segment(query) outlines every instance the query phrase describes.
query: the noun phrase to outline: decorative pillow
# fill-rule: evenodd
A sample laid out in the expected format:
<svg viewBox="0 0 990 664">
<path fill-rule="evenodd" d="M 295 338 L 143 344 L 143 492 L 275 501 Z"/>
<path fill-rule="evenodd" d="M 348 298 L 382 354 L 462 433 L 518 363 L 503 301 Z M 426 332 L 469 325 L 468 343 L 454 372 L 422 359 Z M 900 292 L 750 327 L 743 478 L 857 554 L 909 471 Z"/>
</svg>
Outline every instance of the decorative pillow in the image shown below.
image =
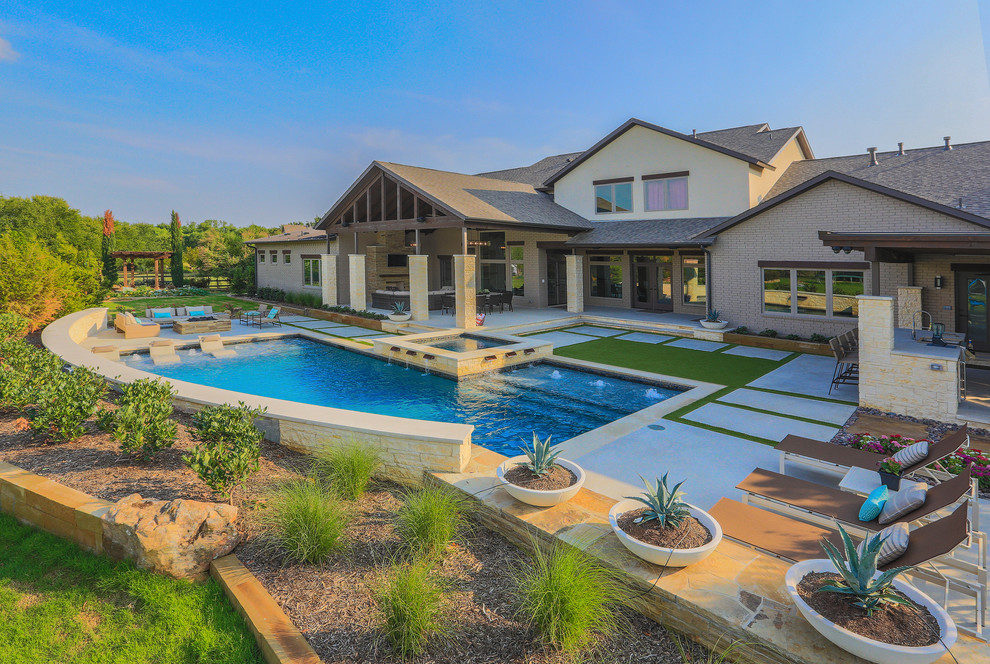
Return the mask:
<svg viewBox="0 0 990 664">
<path fill-rule="evenodd" d="M 901 489 L 888 499 L 881 511 L 878 522 L 882 525 L 892 522 L 923 505 L 926 499 L 927 491 L 927 485 L 920 483 L 914 483 L 906 486 L 902 482 Z"/>
<path fill-rule="evenodd" d="M 905 467 L 913 465 L 923 460 L 928 456 L 929 448 L 929 442 L 925 439 L 902 449 L 893 455 L 893 459 Z"/>
<path fill-rule="evenodd" d="M 156 312 L 153 314 L 153 318 L 158 319 L 163 319 L 170 318 L 172 314 L 165 312 Z"/>
<path fill-rule="evenodd" d="M 908 549 L 910 532 L 907 523 L 898 523 L 883 529 L 872 537 L 886 538 L 880 549 L 877 561 L 878 568 L 894 561 L 902 555 Z M 857 546 L 857 554 L 862 555 L 867 543 L 871 538 L 866 539 Z"/>
<path fill-rule="evenodd" d="M 871 521 L 878 518 L 888 498 L 888 488 L 885 486 L 880 486 L 871 492 L 861 508 L 858 516 L 861 521 Z"/>
<path fill-rule="evenodd" d="M 194 311 L 190 310 L 189 312 L 188 310 L 188 316 L 193 317 L 201 317 L 205 315 L 203 310 L 198 310 Z"/>
</svg>

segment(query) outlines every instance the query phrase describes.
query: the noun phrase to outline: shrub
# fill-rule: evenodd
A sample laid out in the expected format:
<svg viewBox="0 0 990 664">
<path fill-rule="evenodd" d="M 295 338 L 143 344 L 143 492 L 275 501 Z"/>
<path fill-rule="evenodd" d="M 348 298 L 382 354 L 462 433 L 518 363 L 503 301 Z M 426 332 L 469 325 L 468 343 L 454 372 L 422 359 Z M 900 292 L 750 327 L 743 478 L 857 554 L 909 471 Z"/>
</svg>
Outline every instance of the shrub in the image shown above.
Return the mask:
<svg viewBox="0 0 990 664">
<path fill-rule="evenodd" d="M 575 548 L 567 546 L 558 546 L 548 553 L 537 547 L 533 559 L 517 567 L 513 573 L 519 598 L 519 615 L 530 625 L 535 628 L 546 642 L 566 652 L 573 652 L 589 645 L 599 636 L 606 637 L 615 632 L 619 624 L 615 608 L 621 597 L 619 587 L 610 573 L 595 564 L 586 554 Z"/>
<path fill-rule="evenodd" d="M 824 344 L 830 342 L 831 336 L 815 333 L 811 335 L 810 340 L 815 343 L 822 343 Z"/>
<path fill-rule="evenodd" d="M 42 432 L 53 442 L 70 442 L 85 434 L 84 422 L 96 413 L 99 400 L 106 394 L 107 386 L 102 377 L 83 367 L 76 367 L 69 372 L 48 371 L 45 383 L 37 392 L 36 403 L 30 418 L 32 429 Z"/>
<path fill-rule="evenodd" d="M 100 416 L 101 426 L 111 432 L 125 454 L 134 454 L 146 461 L 151 460 L 158 451 L 172 446 L 177 436 L 177 423 L 171 419 L 173 412 L 172 400 L 175 394 L 170 385 L 161 379 L 140 379 L 123 387 L 118 409 L 111 411 L 102 411 Z"/>
<path fill-rule="evenodd" d="M 266 510 L 261 513 L 261 522 L 272 544 L 280 550 L 286 559 L 315 564 L 320 563 L 345 545 L 343 534 L 348 522 L 348 515 L 344 506 L 332 493 L 326 482 L 315 478 L 291 480 L 280 485 L 268 497 Z"/>
<path fill-rule="evenodd" d="M 322 305 L 322 310 L 345 314 L 373 320 L 384 320 L 389 319 L 387 315 L 377 313 L 365 310 L 359 311 L 346 306 L 338 305 Z"/>
<path fill-rule="evenodd" d="M 29 344 L 19 338 L 0 342 L 0 407 L 11 408 L 24 412 L 28 407 L 38 403 L 42 391 L 62 377 L 62 363 L 57 357 L 48 351 Z"/>
<path fill-rule="evenodd" d="M 27 333 L 29 325 L 28 320 L 16 314 L 5 312 L 0 314 L 0 343 L 20 339 Z"/>
<path fill-rule="evenodd" d="M 778 333 L 775 329 L 767 328 L 757 334 L 764 337 L 774 338 L 778 336 Z"/>
<path fill-rule="evenodd" d="M 788 340 L 800 341 L 801 337 L 799 335 L 795 334 L 787 334 L 784 338 Z"/>
<path fill-rule="evenodd" d="M 733 333 L 743 335 L 747 335 L 751 334 L 750 330 L 745 326 L 740 326 L 731 331 Z"/>
<path fill-rule="evenodd" d="M 264 414 L 265 409 L 252 409 L 240 401 L 238 408 L 228 404 L 204 408 L 194 416 L 195 436 L 202 443 L 182 457 L 186 464 L 214 491 L 221 494 L 231 502 L 234 489 L 259 468 L 260 444 L 264 434 L 254 425 L 254 420 Z"/>
<path fill-rule="evenodd" d="M 371 478 L 381 466 L 382 460 L 378 450 L 369 446 L 352 443 L 342 447 L 330 449 L 317 455 L 315 466 L 317 474 L 326 480 L 335 494 L 344 500 L 356 500 L 364 493 Z"/>
<path fill-rule="evenodd" d="M 374 594 L 383 618 L 383 634 L 398 653 L 404 657 L 414 656 L 422 653 L 430 639 L 445 635 L 449 629 L 445 611 L 444 589 L 431 573 L 428 566 L 421 562 L 408 565 L 396 565 L 392 567 L 385 582 Z"/>
<path fill-rule="evenodd" d="M 436 556 L 442 553 L 449 543 L 455 539 L 466 522 L 467 503 L 449 488 L 428 486 L 408 493 L 404 496 L 402 505 L 396 515 L 396 530 L 414 555 L 427 556 Z"/>
</svg>

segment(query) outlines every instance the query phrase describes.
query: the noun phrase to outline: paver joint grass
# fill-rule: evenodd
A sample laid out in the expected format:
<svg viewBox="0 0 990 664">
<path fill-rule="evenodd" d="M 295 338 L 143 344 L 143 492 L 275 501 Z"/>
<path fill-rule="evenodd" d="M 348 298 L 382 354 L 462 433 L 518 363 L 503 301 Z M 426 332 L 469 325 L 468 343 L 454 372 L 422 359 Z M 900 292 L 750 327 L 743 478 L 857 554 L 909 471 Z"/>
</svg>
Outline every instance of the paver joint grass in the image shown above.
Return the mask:
<svg viewBox="0 0 990 664">
<path fill-rule="evenodd" d="M 183 663 L 242 664 L 262 661 L 254 641 L 242 618 L 233 610 L 220 587 L 212 580 L 202 584 L 180 581 L 138 570 L 129 563 L 117 562 L 82 551 L 75 544 L 21 524 L 5 513 L 0 516 L 0 661 L 22 664 L 61 663 L 133 664 L 145 662 L 159 664 Z"/>
</svg>

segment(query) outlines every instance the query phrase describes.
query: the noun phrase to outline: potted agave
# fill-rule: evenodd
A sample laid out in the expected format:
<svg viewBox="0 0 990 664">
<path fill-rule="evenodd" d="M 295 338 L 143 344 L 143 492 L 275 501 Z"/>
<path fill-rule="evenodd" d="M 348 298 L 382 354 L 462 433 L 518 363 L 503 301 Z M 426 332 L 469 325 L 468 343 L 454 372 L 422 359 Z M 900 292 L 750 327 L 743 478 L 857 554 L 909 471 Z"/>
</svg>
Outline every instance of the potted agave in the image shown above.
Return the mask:
<svg viewBox="0 0 990 664">
<path fill-rule="evenodd" d="M 895 578 L 911 567 L 896 567 L 883 572 L 877 570 L 879 554 L 887 538 L 878 533 L 857 548 L 840 525 L 839 530 L 845 551 L 844 556 L 828 541 L 821 544 L 829 558 L 803 561 L 791 566 L 785 576 L 786 588 L 801 613 L 820 634 L 837 646 L 868 661 L 880 664 L 930 664 L 940 659 L 954 644 L 958 635 L 954 623 L 942 606 L 908 583 Z"/>
<path fill-rule="evenodd" d="M 411 314 L 408 310 L 406 303 L 402 301 L 395 301 L 392 306 L 392 312 L 388 315 L 389 319 L 395 322 L 404 322 L 410 320 Z"/>
<path fill-rule="evenodd" d="M 700 321 L 703 327 L 707 329 L 721 330 L 728 326 L 728 321 L 720 320 L 720 311 L 716 309 L 710 309 L 707 313 L 705 318 Z"/>
<path fill-rule="evenodd" d="M 543 442 L 534 431 L 532 447 L 520 447 L 524 454 L 504 461 L 496 470 L 496 476 L 508 493 L 521 502 L 538 507 L 549 507 L 563 503 L 575 496 L 582 487 L 586 477 L 585 472 L 578 464 L 560 457 L 560 452 L 551 446 L 551 435 Z"/>
<path fill-rule="evenodd" d="M 673 567 L 683 567 L 702 560 L 712 553 L 722 538 L 722 530 L 717 521 L 702 509 L 682 501 L 681 482 L 669 490 L 666 475 L 657 479 L 654 488 L 644 479 L 646 490 L 641 496 L 629 497 L 614 504 L 609 513 L 609 522 L 616 535 L 625 547 L 635 555 L 651 563 Z"/>
</svg>

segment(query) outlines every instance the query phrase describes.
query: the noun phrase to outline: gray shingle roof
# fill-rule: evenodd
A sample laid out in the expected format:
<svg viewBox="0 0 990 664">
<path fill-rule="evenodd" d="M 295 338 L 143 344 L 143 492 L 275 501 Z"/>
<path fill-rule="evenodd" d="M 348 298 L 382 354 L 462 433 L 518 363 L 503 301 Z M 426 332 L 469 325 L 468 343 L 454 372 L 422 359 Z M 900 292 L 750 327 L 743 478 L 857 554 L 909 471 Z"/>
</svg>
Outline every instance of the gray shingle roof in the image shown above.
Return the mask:
<svg viewBox="0 0 990 664">
<path fill-rule="evenodd" d="M 246 241 L 245 244 L 269 243 L 280 242 L 292 242 L 319 241 L 327 239 L 327 232 L 323 230 L 318 230 L 310 228 L 300 230 Z"/>
<path fill-rule="evenodd" d="M 593 227 L 594 223 L 555 203 L 550 195 L 540 192 L 499 191 L 480 189 L 465 189 L 471 194 L 511 217 L 520 223 L 573 229 Z"/>
<path fill-rule="evenodd" d="M 708 244 L 712 242 L 712 238 L 696 239 L 700 235 L 729 219 L 729 217 L 706 217 L 704 218 L 692 218 L 598 222 L 592 222 L 592 230 L 579 233 L 565 242 L 569 246 L 595 247 L 618 246 L 663 246 L 687 244 Z"/>
<path fill-rule="evenodd" d="M 547 157 L 529 166 L 482 173 L 476 175 L 490 178 L 524 183 L 529 184 L 535 188 L 541 187 L 545 181 L 571 161 L 582 154 L 581 152 L 574 152 Z"/>
<path fill-rule="evenodd" d="M 866 154 L 799 161 L 791 164 L 767 194 L 767 200 L 783 193 L 827 171 L 834 171 L 958 209 L 961 199 L 963 211 L 990 219 L 990 141 L 981 142 L 955 145 L 952 150 L 944 151 L 944 146 L 907 150 L 905 155 L 899 157 L 896 152 L 877 153 L 879 165 L 870 167 L 870 156 Z"/>
<path fill-rule="evenodd" d="M 794 127 L 775 129 L 770 130 L 767 123 L 759 124 L 706 132 L 698 132 L 697 138 L 707 141 L 738 152 L 752 156 L 766 163 L 770 163 L 773 158 L 785 144 L 801 131 L 802 127 Z"/>
</svg>

